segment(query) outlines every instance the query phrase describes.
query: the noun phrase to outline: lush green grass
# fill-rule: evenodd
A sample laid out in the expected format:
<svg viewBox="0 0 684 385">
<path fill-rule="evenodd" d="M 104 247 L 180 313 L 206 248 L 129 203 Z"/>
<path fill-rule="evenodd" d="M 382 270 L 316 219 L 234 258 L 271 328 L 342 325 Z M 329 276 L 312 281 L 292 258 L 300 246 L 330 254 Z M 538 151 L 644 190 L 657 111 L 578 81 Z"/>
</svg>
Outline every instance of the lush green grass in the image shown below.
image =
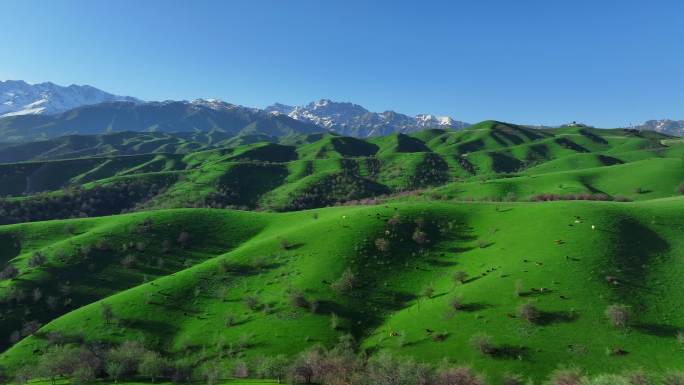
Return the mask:
<svg viewBox="0 0 684 385">
<path fill-rule="evenodd" d="M 683 369 L 682 348 L 675 335 L 684 330 L 682 275 L 684 271 L 684 200 L 677 188 L 684 179 L 683 142 L 656 133 L 578 128 L 539 130 L 488 120 L 463 131 L 434 130 L 362 140 L 325 134 L 290 139 L 282 144 L 255 142 L 247 131 L 239 146 L 177 154 L 150 154 L 6 164 L 0 166 L 0 192 L 14 197 L 4 200 L 0 220 L 16 218 L 70 203 L 76 208 L 66 216 L 88 215 L 89 203 L 140 212 L 106 217 L 47 221 L 0 226 L 0 265 L 19 268 L 19 276 L 0 281 L 0 367 L 12 369 L 37 361 L 56 332 L 68 339 L 118 343 L 133 338 L 174 359 L 184 358 L 198 366 L 219 356 L 226 361 L 284 354 L 290 357 L 316 344 L 333 345 L 343 334 L 351 334 L 368 355 L 385 350 L 434 363 L 445 359 L 474 366 L 496 382 L 505 372 L 519 372 L 538 381 L 560 366 L 576 365 L 596 374 L 640 367 L 649 370 Z M 601 194 L 634 202 L 563 201 L 539 203 L 523 202 L 538 194 Z M 603 311 L 614 302 L 629 305 L 634 315 L 629 329 L 610 327 Z M 472 335 L 490 334 L 498 353 L 485 357 L 469 345 Z M 542 312 L 538 324 L 531 324 L 519 318 L 517 307 L 530 302 Z M 336 292 L 332 285 L 346 270 L 354 273 L 357 283 L 350 293 Z M 319 207 L 384 195 L 386 203 L 370 206 Z M 28 320 L 44 325 L 16 344 L 9 343 L 12 332 L 26 329 Z M 111 305 L 117 320 L 108 323 L 102 317 L 102 302 Z M 149 148 L 178 144 L 155 135 Z M 458 270 L 470 276 L 462 285 L 452 280 Z M 295 294 L 303 296 L 310 306 L 292 306 Z M 137 150 L 144 151 L 147 142 L 128 137 Z M 239 207 L 253 212 L 189 207 Z M 456 295 L 464 306 L 455 311 L 449 307 Z M 42 264 L 29 266 L 37 253 L 46 257 Z M 83 192 L 58 190 L 83 183 Z M 45 196 L 25 196 L 26 191 L 45 191 Z M 606 354 L 612 349 L 623 349 L 624 355 Z M 116 190 L 117 186 L 133 183 L 133 188 Z M 419 192 L 391 196 L 410 189 Z M 223 139 L 207 137 L 208 144 Z"/>
<path fill-rule="evenodd" d="M 486 121 L 460 131 L 428 130 L 408 136 L 400 134 L 365 140 L 324 134 L 293 140 L 292 144 L 252 143 L 236 147 L 195 152 L 185 155 L 171 154 L 124 156 L 10 164 L 0 165 L 0 194 L 19 196 L 26 192 L 51 191 L 85 183 L 90 186 L 115 184 L 133 178 L 163 185 L 164 193 L 137 203 L 141 207 L 165 208 L 216 205 L 277 210 L 291 210 L 303 207 L 296 198 L 304 192 L 313 196 L 304 208 L 310 208 L 395 192 L 438 187 L 437 191 L 454 197 L 478 200 L 512 198 L 523 200 L 540 193 L 605 193 L 614 197 L 619 195 L 638 200 L 676 195 L 675 188 L 683 179 L 681 173 L 684 148 L 681 141 L 657 133 L 581 128 L 565 128 L 553 130 L 536 130 L 494 121 Z M 340 192 L 340 187 L 330 175 L 341 176 L 353 191 Z M 173 172 L 177 178 L 152 181 L 151 176 Z M 143 149 L 136 137 L 128 139 Z"/>
<path fill-rule="evenodd" d="M 201 361 L 230 346 L 238 357 L 251 358 L 282 353 L 292 355 L 317 343 L 332 345 L 342 333 L 352 333 L 367 351 L 387 350 L 433 362 L 446 358 L 471 365 L 495 379 L 506 371 L 521 372 L 538 380 L 560 365 L 578 365 L 593 373 L 639 367 L 655 370 L 683 368 L 676 332 L 684 328 L 684 315 L 678 310 L 684 296 L 679 280 L 684 271 L 682 230 L 684 199 L 672 198 L 639 203 L 573 202 L 484 204 L 414 203 L 335 208 L 279 214 L 208 210 L 171 210 L 86 220 L 45 222 L 2 227 L 5 243 L 11 233 L 20 240 L 21 248 L 3 256 L 22 270 L 20 278 L 2 283 L 6 289 L 17 284 L 27 290 L 69 280 L 73 289 L 74 307 L 57 314 L 43 314 L 48 322 L 38 333 L 19 342 L 0 356 L 0 365 L 12 368 L 30 361 L 46 347 L 45 333 L 58 331 L 66 335 L 82 334 L 88 340 L 115 342 L 134 338 L 173 356 Z M 634 315 L 632 327 L 623 331 L 610 327 L 603 312 L 612 302 L 631 305 Z M 105 237 L 115 248 L 93 255 L 99 267 L 92 271 L 71 248 L 95 243 Z M 483 357 L 468 345 L 471 335 L 487 332 L 502 350 L 499 356 Z M 134 251 L 141 263 L 125 270 L 121 265 L 120 243 L 128 241 L 147 243 L 145 251 Z M 360 285 L 349 295 L 336 294 L 330 286 L 347 268 L 356 272 Z M 516 307 L 529 301 L 545 313 L 541 325 L 530 325 L 516 316 Z M 192 237 L 186 249 L 175 245 L 168 254 L 160 252 L 160 241 L 175 240 L 183 227 Z M 308 301 L 319 301 L 316 313 L 290 305 L 288 292 L 301 291 Z M 49 255 L 46 267 L 28 269 L 24 263 L 38 249 Z M 112 305 L 118 321 L 108 325 L 101 316 L 99 300 Z M 168 270 L 155 270 L 146 261 L 154 255 L 167 260 Z M 28 302 L 20 307 L 3 308 L 5 315 L 45 306 Z M 466 307 L 451 315 L 449 300 L 458 294 Z M 472 277 L 460 286 L 453 283 L 452 273 L 462 270 Z M 411 239 L 419 222 L 428 239 L 421 245 Z M 389 248 L 381 252 L 374 243 L 379 237 L 388 240 Z M 608 356 L 607 349 L 618 347 L 629 353 L 623 356 Z M 254 310 L 247 307 L 244 299 L 253 295 L 259 304 Z M 330 325 L 332 312 L 339 318 L 339 329 L 333 330 Z M 66 264 L 53 257 L 62 251 L 71 257 Z M 521 280 L 522 296 L 513 295 L 517 280 Z M 224 325 L 228 312 L 234 317 L 234 326 Z M 429 298 L 422 293 L 428 285 L 435 290 Z M 66 232 L 67 225 L 74 224 L 77 236 Z M 619 286 L 606 281 L 606 276 L 615 276 Z M 396 214 L 401 224 L 386 224 Z M 138 230 L 148 216 L 149 229 Z M 435 333 L 444 333 L 444 341 L 435 341 Z M 192 265 L 178 266 L 189 257 Z"/>
</svg>

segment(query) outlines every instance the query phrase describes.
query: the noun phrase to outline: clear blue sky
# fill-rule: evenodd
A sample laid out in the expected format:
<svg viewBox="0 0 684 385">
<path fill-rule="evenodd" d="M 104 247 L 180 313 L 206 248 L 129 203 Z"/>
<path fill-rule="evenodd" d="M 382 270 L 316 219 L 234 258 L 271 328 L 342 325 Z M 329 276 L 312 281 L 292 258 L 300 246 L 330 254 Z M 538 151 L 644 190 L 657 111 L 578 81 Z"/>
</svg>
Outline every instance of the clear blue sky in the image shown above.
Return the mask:
<svg viewBox="0 0 684 385">
<path fill-rule="evenodd" d="M 389 1 L 356 0 L 188 1 L 0 0 L 0 79 L 23 79 L 31 82 L 52 81 L 59 84 L 89 84 L 114 93 L 155 100 L 213 97 L 244 105 L 262 107 L 277 101 L 289 104 L 301 104 L 320 98 L 355 102 L 377 111 L 392 109 L 400 112 L 448 114 L 471 123 L 490 118 L 521 123 L 554 124 L 575 120 L 601 126 L 618 126 L 653 118 L 684 118 L 684 1 L 633 1 L 625 0 L 557 1 L 553 0 Z"/>
</svg>

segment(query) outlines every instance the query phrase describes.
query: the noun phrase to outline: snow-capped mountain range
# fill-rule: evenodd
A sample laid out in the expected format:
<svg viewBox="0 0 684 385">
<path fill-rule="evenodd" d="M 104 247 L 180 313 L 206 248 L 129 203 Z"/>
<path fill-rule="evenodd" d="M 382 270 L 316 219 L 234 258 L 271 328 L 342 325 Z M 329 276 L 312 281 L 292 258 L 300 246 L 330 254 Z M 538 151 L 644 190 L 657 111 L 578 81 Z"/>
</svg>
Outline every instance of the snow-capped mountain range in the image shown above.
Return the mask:
<svg viewBox="0 0 684 385">
<path fill-rule="evenodd" d="M 448 116 L 438 116 L 427 114 L 411 116 L 392 111 L 372 112 L 361 106 L 350 102 L 339 102 L 323 99 L 300 106 L 293 106 L 277 103 L 262 109 L 233 104 L 217 99 L 198 99 L 190 101 L 145 102 L 134 97 L 114 95 L 88 85 L 80 85 L 60 86 L 50 82 L 31 84 L 21 80 L 0 81 L 0 119 L 24 115 L 58 115 L 81 107 L 92 106 L 97 110 L 108 110 L 107 105 L 102 103 L 125 102 L 141 107 L 157 107 L 172 103 L 177 110 L 181 104 L 204 116 L 211 111 L 233 113 L 255 118 L 261 115 L 276 116 L 281 119 L 288 118 L 343 135 L 362 137 L 385 135 L 398 132 L 407 133 L 431 127 L 448 127 L 454 129 L 460 129 L 470 125 Z M 648 121 L 633 127 L 637 129 L 650 130 L 677 136 L 684 136 L 684 120 L 661 119 Z M 166 116 L 165 125 L 184 128 L 185 124 L 177 125 L 173 116 Z M 73 132 L 80 131 L 77 126 Z M 97 107 L 102 104 L 102 109 Z M 63 116 L 58 119 L 64 120 Z"/>
<path fill-rule="evenodd" d="M 141 102 L 140 100 L 130 97 L 113 95 L 87 85 L 73 85 L 65 87 L 49 82 L 34 84 L 30 84 L 20 80 L 0 81 L 0 117 L 4 117 L 20 115 L 55 114 L 67 111 L 77 107 L 115 101 Z"/>
<path fill-rule="evenodd" d="M 396 132 L 407 133 L 430 127 L 448 127 L 457 129 L 466 127 L 468 124 L 446 116 L 437 116 L 426 114 L 411 116 L 391 111 L 387 111 L 379 113 L 370 111 L 359 105 L 347 102 L 336 102 L 326 99 L 322 99 L 303 106 L 291 106 L 277 103 L 267 107 L 265 111 L 275 114 L 284 114 L 294 119 L 313 123 L 340 134 L 362 137 L 390 134 Z"/>
<path fill-rule="evenodd" d="M 649 120 L 640 125 L 634 128 L 641 129 L 650 130 L 666 134 L 677 136 L 684 136 L 684 120 L 678 120 L 662 119 L 660 120 Z"/>
</svg>

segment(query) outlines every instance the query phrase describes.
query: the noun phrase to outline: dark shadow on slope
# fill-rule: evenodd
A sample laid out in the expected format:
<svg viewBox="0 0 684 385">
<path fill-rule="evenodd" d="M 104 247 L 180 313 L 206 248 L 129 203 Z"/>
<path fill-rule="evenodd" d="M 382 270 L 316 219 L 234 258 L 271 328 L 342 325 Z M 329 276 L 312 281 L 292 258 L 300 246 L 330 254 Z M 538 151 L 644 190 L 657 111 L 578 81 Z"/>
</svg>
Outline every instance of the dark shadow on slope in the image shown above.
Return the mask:
<svg viewBox="0 0 684 385">
<path fill-rule="evenodd" d="M 529 348 L 522 346 L 508 345 L 504 344 L 496 347 L 491 355 L 493 358 L 500 359 L 505 359 L 526 360 L 529 354 Z"/>
<path fill-rule="evenodd" d="M 475 312 L 487 309 L 492 307 L 492 305 L 486 303 L 480 302 L 473 302 L 471 303 L 467 303 L 460 306 L 462 307 L 458 310 L 460 311 L 467 312 Z"/>
<path fill-rule="evenodd" d="M 666 240 L 661 237 L 654 231 L 643 225 L 635 219 L 630 217 L 625 217 L 618 220 L 611 232 L 613 249 L 603 270 L 609 275 L 616 278 L 605 281 L 623 301 L 634 306 L 637 312 L 643 310 L 645 304 L 639 300 L 640 294 L 649 287 L 648 275 L 654 264 L 661 262 L 658 256 L 668 251 L 670 247 Z M 612 282 L 618 282 L 617 286 Z"/>
<path fill-rule="evenodd" d="M 580 128 L 579 133 L 587 138 L 593 142 L 599 144 L 608 144 L 608 141 L 606 140 L 602 137 L 593 133 L 586 129 L 581 129 Z"/>
<path fill-rule="evenodd" d="M 632 326 L 641 332 L 652 335 L 660 337 L 667 337 L 676 338 L 679 332 L 684 333 L 684 328 L 674 326 L 665 324 L 649 323 L 640 323 Z"/>
<path fill-rule="evenodd" d="M 579 314 L 575 312 L 564 311 L 550 312 L 542 311 L 537 322 L 540 325 L 548 325 L 558 323 L 567 323 L 576 321 L 579 317 Z"/>
<path fill-rule="evenodd" d="M 625 163 L 621 160 L 617 158 L 605 155 L 603 155 L 599 154 L 598 156 L 597 154 L 597 159 L 605 166 L 609 166 L 621 164 Z"/>
<path fill-rule="evenodd" d="M 521 161 L 507 154 L 502 153 L 498 152 L 488 152 L 487 155 L 491 158 L 492 162 L 492 168 L 494 172 L 501 173 L 507 173 L 514 172 L 520 169 L 522 165 Z"/>
<path fill-rule="evenodd" d="M 586 153 L 590 151 L 589 150 L 582 146 L 565 137 L 561 137 L 554 140 L 554 142 L 561 146 L 562 147 L 578 152 Z"/>
</svg>

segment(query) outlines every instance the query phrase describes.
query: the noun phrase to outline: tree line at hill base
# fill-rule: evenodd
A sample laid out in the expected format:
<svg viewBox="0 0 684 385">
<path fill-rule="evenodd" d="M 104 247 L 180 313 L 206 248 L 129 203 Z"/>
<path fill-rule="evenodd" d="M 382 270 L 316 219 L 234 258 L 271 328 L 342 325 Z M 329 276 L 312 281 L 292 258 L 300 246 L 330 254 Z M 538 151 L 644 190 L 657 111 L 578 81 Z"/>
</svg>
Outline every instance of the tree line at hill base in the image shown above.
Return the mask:
<svg viewBox="0 0 684 385">
<path fill-rule="evenodd" d="M 342 336 L 337 345 L 330 349 L 316 346 L 290 359 L 283 355 L 256 358 L 251 360 L 230 357 L 229 362 L 218 360 L 193 363 L 184 358 L 173 360 L 155 351 L 148 349 L 139 341 L 128 341 L 115 346 L 81 340 L 77 341 L 55 334 L 44 336 L 52 341 L 51 347 L 40 356 L 37 363 L 28 364 L 19 370 L 13 378 L 3 376 L 0 381 L 22 384 L 39 379 L 48 380 L 54 385 L 58 381 L 67 380 L 70 384 L 84 385 L 96 382 L 142 381 L 152 383 L 159 381 L 170 381 L 175 384 L 184 384 L 199 381 L 214 385 L 228 379 L 261 378 L 296 384 L 347 385 L 483 385 L 490 384 L 513 385 L 534 385 L 534 381 L 518 373 L 507 373 L 496 381 L 491 381 L 468 366 L 450 363 L 446 358 L 436 365 L 429 365 L 385 352 L 369 356 L 365 352 L 359 353 L 352 336 Z M 587 375 L 577 368 L 569 367 L 556 369 L 541 383 L 554 385 L 684 385 L 684 372 L 676 371 L 655 374 L 637 370 L 627 371 L 621 374 L 603 374 Z"/>
</svg>

